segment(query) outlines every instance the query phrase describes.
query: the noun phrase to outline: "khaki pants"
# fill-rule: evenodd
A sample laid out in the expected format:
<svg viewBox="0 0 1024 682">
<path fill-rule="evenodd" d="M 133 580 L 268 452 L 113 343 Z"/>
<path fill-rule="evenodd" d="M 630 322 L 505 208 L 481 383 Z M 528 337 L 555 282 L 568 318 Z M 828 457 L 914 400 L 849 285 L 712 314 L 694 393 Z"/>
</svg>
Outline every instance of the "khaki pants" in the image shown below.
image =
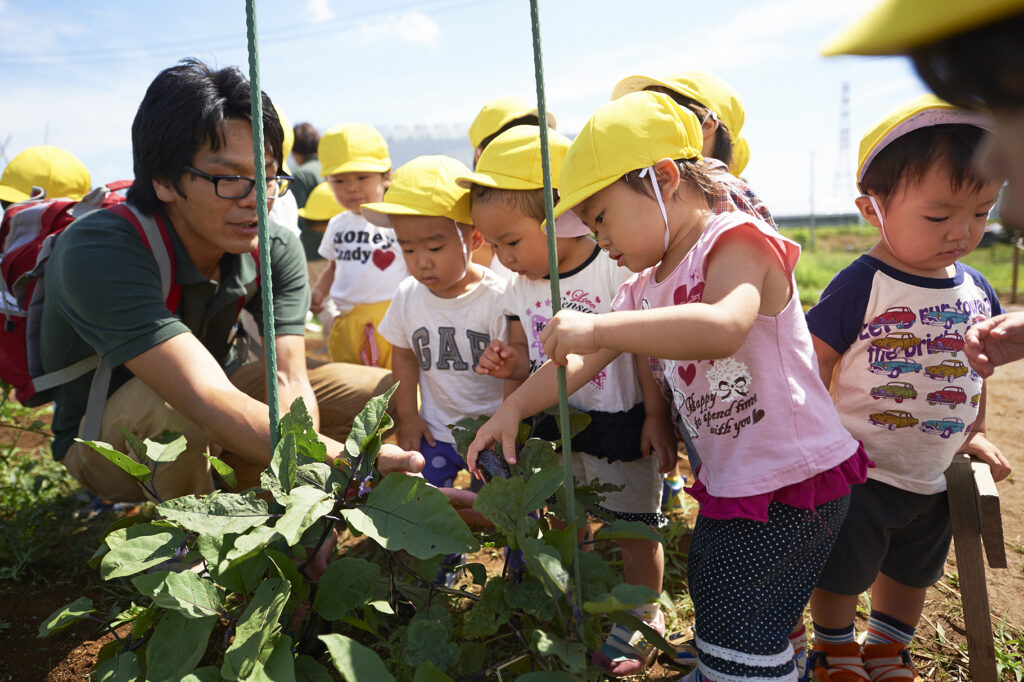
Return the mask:
<svg viewBox="0 0 1024 682">
<path fill-rule="evenodd" d="M 108 443 L 115 449 L 131 455 L 121 428 L 142 439 L 155 437 L 165 431 L 181 432 L 187 438 L 187 449 L 173 463 L 157 465 L 150 485 L 163 500 L 189 494 L 204 494 L 214 491 L 214 481 L 210 466 L 203 454 L 211 451 L 236 467 L 245 464 L 224 445 L 213 444 L 203 430 L 175 410 L 138 378 L 133 378 L 117 390 L 107 401 L 98 440 Z M 322 435 L 343 441 L 347 438 L 354 418 L 370 398 L 387 390 L 393 383 L 390 373 L 382 369 L 342 363 L 320 363 L 310 360 L 308 366 L 310 383 L 317 400 Z M 128 474 L 87 446 L 75 442 L 62 460 L 72 476 L 99 497 L 110 500 L 131 502 L 154 499 L 152 494 Z M 248 363 L 230 376 L 231 381 L 246 394 L 265 402 L 265 374 L 261 363 Z M 257 482 L 259 472 L 239 472 L 239 486 L 244 488 Z"/>
</svg>

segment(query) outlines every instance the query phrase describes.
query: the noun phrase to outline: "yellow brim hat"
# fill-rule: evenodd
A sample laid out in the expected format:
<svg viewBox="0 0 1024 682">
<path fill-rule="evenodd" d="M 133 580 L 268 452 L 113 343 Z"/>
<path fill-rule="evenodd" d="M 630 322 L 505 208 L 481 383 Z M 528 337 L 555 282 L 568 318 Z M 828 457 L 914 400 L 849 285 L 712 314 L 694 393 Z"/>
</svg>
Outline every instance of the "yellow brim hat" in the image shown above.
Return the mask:
<svg viewBox="0 0 1024 682">
<path fill-rule="evenodd" d="M 970 125 L 987 130 L 991 130 L 991 120 L 988 115 L 958 108 L 930 94 L 926 94 L 912 100 L 891 111 L 871 128 L 861 140 L 858 157 L 857 179 L 858 189 L 870 164 L 885 147 L 898 138 L 914 130 L 926 127 L 947 124 L 957 124 Z"/>
<path fill-rule="evenodd" d="M 469 191 L 456 183 L 456 178 L 467 175 L 469 170 L 462 162 L 444 155 L 419 156 L 395 170 L 392 181 L 381 202 L 362 204 L 361 215 L 371 223 L 384 227 L 392 227 L 390 215 L 445 217 L 462 224 L 471 225 Z"/>
<path fill-rule="evenodd" d="M 540 134 L 539 126 L 520 125 L 503 132 L 492 141 L 481 154 L 475 171 L 459 177 L 455 181 L 462 187 L 468 189 L 474 184 L 500 189 L 515 190 L 536 190 L 544 187 Z M 570 139 L 549 128 L 548 137 L 552 184 L 557 189 L 562 162 L 570 145 Z"/>
<path fill-rule="evenodd" d="M 344 172 L 388 172 L 391 168 L 391 161 L 386 141 L 374 127 L 361 123 L 344 123 L 328 129 L 321 138 L 318 144 L 318 158 L 321 164 L 320 176 L 325 177 Z"/>
<path fill-rule="evenodd" d="M 308 196 L 305 205 L 298 209 L 299 216 L 310 221 L 326 221 L 346 210 L 343 206 L 338 203 L 333 191 L 327 182 L 322 182 L 313 189 Z"/>
<path fill-rule="evenodd" d="M 652 166 L 662 159 L 699 159 L 702 139 L 700 122 L 691 111 L 679 105 L 666 94 L 648 91 L 629 94 L 601 105 L 573 141 L 562 163 L 560 182 L 560 200 L 554 211 L 556 218 L 631 171 Z"/>
<path fill-rule="evenodd" d="M 740 176 L 748 164 L 750 157 L 750 151 L 748 142 L 743 136 L 733 142 L 733 149 L 732 162 L 729 168 L 730 173 L 736 176 Z"/>
<path fill-rule="evenodd" d="M 531 115 L 539 117 L 539 109 L 518 96 L 506 96 L 489 101 L 480 111 L 470 126 L 468 136 L 473 148 L 477 149 L 486 138 L 492 135 L 513 120 Z M 549 128 L 557 128 L 557 123 L 554 115 L 548 110 L 547 115 L 548 124 Z"/>
<path fill-rule="evenodd" d="M 975 29 L 1024 11 L 1024 0 L 884 0 L 858 21 L 829 41 L 822 50 L 822 54 L 828 56 L 843 54 L 873 55 L 904 54 L 915 48 L 945 39 L 954 35 Z"/>
<path fill-rule="evenodd" d="M 68 198 L 78 201 L 91 190 L 91 177 L 85 165 L 76 157 L 62 148 L 44 145 L 27 148 L 12 159 L 0 177 L 0 200 L 16 203 L 29 199 L 32 194 L 33 187 L 39 187 L 45 190 L 47 198 Z"/>
<path fill-rule="evenodd" d="M 627 77 L 618 83 L 613 90 L 611 99 L 617 99 L 628 93 L 642 91 L 651 87 L 658 86 L 672 90 L 702 105 L 712 112 L 728 129 L 733 140 L 738 138 L 745 122 L 745 114 L 742 99 L 737 91 L 722 79 L 710 73 L 701 71 L 689 71 L 658 78 L 640 75 Z"/>
</svg>

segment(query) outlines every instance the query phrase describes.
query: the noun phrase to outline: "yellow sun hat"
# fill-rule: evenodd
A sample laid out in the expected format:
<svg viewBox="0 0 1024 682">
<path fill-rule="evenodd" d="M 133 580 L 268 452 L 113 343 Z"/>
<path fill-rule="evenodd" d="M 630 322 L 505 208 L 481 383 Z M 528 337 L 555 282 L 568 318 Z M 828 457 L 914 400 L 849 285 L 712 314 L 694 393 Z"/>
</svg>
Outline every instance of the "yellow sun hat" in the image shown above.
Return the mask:
<svg viewBox="0 0 1024 682">
<path fill-rule="evenodd" d="M 308 221 L 326 221 L 346 210 L 343 206 L 338 203 L 333 191 L 327 182 L 320 182 L 308 195 L 305 205 L 298 209 L 298 215 Z"/>
<path fill-rule="evenodd" d="M 898 107 L 887 114 L 867 131 L 861 140 L 858 157 L 857 182 L 858 189 L 870 164 L 885 147 L 895 140 L 910 132 L 921 128 L 946 124 L 959 124 L 970 125 L 987 130 L 991 130 L 991 119 L 988 115 L 959 108 L 931 94 L 927 94 L 918 97 Z"/>
<path fill-rule="evenodd" d="M 828 56 L 843 54 L 873 55 L 902 54 L 919 47 L 980 27 L 1024 11 L 1024 0 L 886 0 L 876 6 L 866 15 L 831 39 L 822 50 L 822 54 Z"/>
<path fill-rule="evenodd" d="M 381 202 L 362 204 L 361 215 L 371 223 L 384 227 L 391 227 L 390 215 L 445 217 L 465 225 L 472 225 L 469 191 L 456 183 L 456 178 L 467 175 L 470 171 L 462 162 L 444 155 L 418 156 L 395 170 L 391 183 Z"/>
<path fill-rule="evenodd" d="M 323 134 L 318 145 L 318 158 L 321 164 L 320 176 L 325 177 L 344 172 L 387 172 L 392 168 L 387 143 L 381 134 L 372 126 L 361 123 L 344 123 L 332 127 Z"/>
<path fill-rule="evenodd" d="M 705 71 L 693 70 L 670 75 L 660 78 L 638 75 L 625 78 L 616 85 L 612 93 L 612 99 L 617 99 L 628 93 L 642 91 L 649 88 L 658 86 L 672 90 L 702 105 L 712 112 L 728 129 L 732 140 L 738 140 L 745 121 L 745 115 L 742 98 L 734 88 L 719 77 Z"/>
<path fill-rule="evenodd" d="M 750 151 L 748 142 L 745 137 L 740 137 L 733 142 L 733 156 L 729 171 L 732 175 L 739 177 L 748 164 L 750 157 Z"/>
<path fill-rule="evenodd" d="M 702 141 L 701 124 L 693 112 L 679 105 L 666 94 L 648 91 L 627 94 L 600 106 L 572 142 L 562 164 L 560 183 L 560 200 L 554 212 L 557 217 L 631 171 L 652 166 L 662 159 L 690 159 L 701 158 L 700 150 Z"/>
<path fill-rule="evenodd" d="M 540 134 L 540 127 L 530 125 L 520 125 L 513 127 L 497 136 L 482 153 L 477 163 L 476 170 L 458 177 L 456 181 L 462 187 L 468 189 L 474 184 L 500 189 L 515 190 L 532 190 L 544 187 Z M 548 136 L 552 184 L 557 189 L 561 165 L 571 142 L 567 137 L 549 128 Z"/>
<path fill-rule="evenodd" d="M 468 136 L 473 148 L 477 149 L 484 140 L 495 133 L 511 121 L 527 116 L 539 116 L 538 108 L 519 96 L 506 96 L 489 101 L 483 106 L 470 126 Z M 548 110 L 547 115 L 548 124 L 549 128 L 557 128 L 555 115 Z"/>
<path fill-rule="evenodd" d="M 78 158 L 61 148 L 52 146 L 34 146 L 24 150 L 12 159 L 0 177 L 0 200 L 16 203 L 29 199 L 32 195 L 34 187 L 43 188 L 46 198 L 68 198 L 78 201 L 91 190 L 91 179 L 88 169 Z"/>
</svg>

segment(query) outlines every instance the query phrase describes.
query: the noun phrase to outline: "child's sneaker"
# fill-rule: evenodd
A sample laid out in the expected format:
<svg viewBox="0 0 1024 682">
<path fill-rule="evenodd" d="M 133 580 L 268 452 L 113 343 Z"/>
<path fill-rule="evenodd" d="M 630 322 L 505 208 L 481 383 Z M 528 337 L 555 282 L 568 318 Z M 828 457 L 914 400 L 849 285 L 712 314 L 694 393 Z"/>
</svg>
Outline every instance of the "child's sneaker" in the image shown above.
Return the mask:
<svg viewBox="0 0 1024 682">
<path fill-rule="evenodd" d="M 868 644 L 864 646 L 863 653 L 864 665 L 872 682 L 879 681 L 888 682 L 892 681 L 921 682 L 921 678 L 917 676 L 907 648 L 899 642 L 884 644 Z"/>
<path fill-rule="evenodd" d="M 810 672 L 810 679 L 816 682 L 867 682 L 871 679 L 865 669 L 861 653 L 861 646 L 856 642 L 851 642 L 840 644 L 833 644 L 814 641 L 814 648 L 809 657 L 807 665 Z"/>
</svg>

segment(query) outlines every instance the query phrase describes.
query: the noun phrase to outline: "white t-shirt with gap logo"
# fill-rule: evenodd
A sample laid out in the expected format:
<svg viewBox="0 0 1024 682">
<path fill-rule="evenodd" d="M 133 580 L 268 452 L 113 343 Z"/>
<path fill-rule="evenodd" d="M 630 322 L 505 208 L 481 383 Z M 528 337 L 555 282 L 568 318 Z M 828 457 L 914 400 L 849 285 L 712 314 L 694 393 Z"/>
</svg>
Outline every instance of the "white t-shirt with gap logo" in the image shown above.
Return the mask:
<svg viewBox="0 0 1024 682">
<path fill-rule="evenodd" d="M 409 274 L 393 230 L 371 224 L 360 215 L 347 211 L 336 216 L 329 221 L 318 250 L 319 255 L 335 263 L 334 279 L 330 291 L 330 296 L 339 309 L 339 315 L 345 315 L 358 305 L 377 303 L 391 300 L 403 279 Z"/>
</svg>

